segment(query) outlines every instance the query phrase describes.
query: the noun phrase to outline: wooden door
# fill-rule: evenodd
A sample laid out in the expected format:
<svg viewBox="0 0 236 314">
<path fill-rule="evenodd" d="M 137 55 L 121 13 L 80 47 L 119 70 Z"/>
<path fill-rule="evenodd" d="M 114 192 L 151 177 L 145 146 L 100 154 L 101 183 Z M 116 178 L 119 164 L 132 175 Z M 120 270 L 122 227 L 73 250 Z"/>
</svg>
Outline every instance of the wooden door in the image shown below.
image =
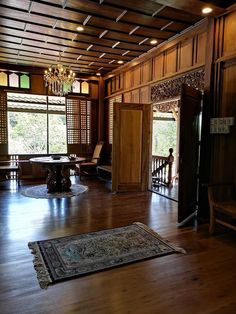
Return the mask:
<svg viewBox="0 0 236 314">
<path fill-rule="evenodd" d="M 180 131 L 179 154 L 179 184 L 178 207 L 178 222 L 183 223 L 189 219 L 196 213 L 198 196 L 198 174 L 199 152 L 200 143 L 199 140 L 199 117 L 201 109 L 201 100 L 202 96 L 200 91 L 183 84 L 182 89 L 180 107 Z"/>
<path fill-rule="evenodd" d="M 151 108 L 150 104 L 120 103 L 114 103 L 113 128 L 112 166 L 112 191 L 120 192 L 123 191 L 144 191 L 148 189 L 149 173 L 149 161 L 151 148 L 150 147 L 150 128 Z"/>
</svg>

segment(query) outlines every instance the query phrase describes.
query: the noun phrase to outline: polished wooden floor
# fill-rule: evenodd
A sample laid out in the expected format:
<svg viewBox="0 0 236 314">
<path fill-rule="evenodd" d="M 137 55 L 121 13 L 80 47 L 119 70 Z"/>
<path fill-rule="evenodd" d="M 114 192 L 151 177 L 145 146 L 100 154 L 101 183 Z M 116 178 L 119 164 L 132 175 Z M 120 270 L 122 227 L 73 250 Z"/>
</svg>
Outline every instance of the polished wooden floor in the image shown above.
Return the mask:
<svg viewBox="0 0 236 314">
<path fill-rule="evenodd" d="M 123 194 L 112 194 L 104 182 L 91 179 L 83 182 L 89 186 L 89 191 L 81 196 L 64 199 L 34 199 L 23 196 L 19 193 L 20 189 L 8 182 L 0 184 L 0 235 L 0 310 L 0 314 L 13 313 L 70 313 L 89 314 L 93 313 L 106 314 L 137 314 L 141 313 L 166 314 L 170 313 L 193 314 L 213 313 L 217 314 L 236 313 L 236 233 L 232 232 L 222 233 L 213 237 L 208 235 L 208 224 L 180 229 L 176 228 L 176 213 L 177 203 L 152 192 Z M 175 254 L 152 259 L 108 270 L 49 286 L 48 290 L 42 290 L 38 284 L 32 262 L 32 256 L 27 246 L 27 242 L 75 234 L 127 225 L 139 221 L 146 224 L 174 243 L 186 249 L 187 254 Z"/>
</svg>

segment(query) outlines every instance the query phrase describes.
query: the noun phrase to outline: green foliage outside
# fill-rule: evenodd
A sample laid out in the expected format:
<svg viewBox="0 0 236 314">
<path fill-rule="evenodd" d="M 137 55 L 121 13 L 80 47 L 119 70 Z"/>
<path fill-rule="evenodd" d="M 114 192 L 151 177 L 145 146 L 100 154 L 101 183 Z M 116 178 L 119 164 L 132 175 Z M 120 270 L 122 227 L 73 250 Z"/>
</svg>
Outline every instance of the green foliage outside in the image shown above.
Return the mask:
<svg viewBox="0 0 236 314">
<path fill-rule="evenodd" d="M 173 154 L 175 158 L 176 157 L 175 155 L 176 151 L 177 133 L 177 125 L 176 121 L 158 120 L 153 120 L 153 130 L 152 151 L 152 155 L 165 156 L 167 157 L 169 154 L 169 148 L 173 148 L 174 152 Z"/>
<path fill-rule="evenodd" d="M 9 154 L 47 154 L 47 115 L 38 113 L 14 112 L 8 112 L 8 119 L 9 121 L 8 126 Z M 53 115 L 49 115 L 49 153 L 66 153 L 66 119 L 64 115 L 55 114 Z"/>
</svg>

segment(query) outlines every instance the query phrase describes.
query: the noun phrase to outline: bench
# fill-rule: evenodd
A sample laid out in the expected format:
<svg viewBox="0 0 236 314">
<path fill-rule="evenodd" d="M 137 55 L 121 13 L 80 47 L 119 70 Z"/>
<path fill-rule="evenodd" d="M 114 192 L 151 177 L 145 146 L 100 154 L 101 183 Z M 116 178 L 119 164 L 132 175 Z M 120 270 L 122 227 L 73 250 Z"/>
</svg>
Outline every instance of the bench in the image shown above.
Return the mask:
<svg viewBox="0 0 236 314">
<path fill-rule="evenodd" d="M 97 166 L 97 174 L 98 178 L 99 178 L 106 181 L 111 181 L 112 179 L 112 166 L 110 165 L 101 165 Z"/>
<path fill-rule="evenodd" d="M 0 181 L 2 181 L 12 179 L 16 179 L 19 185 L 20 168 L 17 164 L 13 165 L 12 166 L 11 161 L 4 161 L 6 162 L 1 161 L 0 164 Z"/>
</svg>

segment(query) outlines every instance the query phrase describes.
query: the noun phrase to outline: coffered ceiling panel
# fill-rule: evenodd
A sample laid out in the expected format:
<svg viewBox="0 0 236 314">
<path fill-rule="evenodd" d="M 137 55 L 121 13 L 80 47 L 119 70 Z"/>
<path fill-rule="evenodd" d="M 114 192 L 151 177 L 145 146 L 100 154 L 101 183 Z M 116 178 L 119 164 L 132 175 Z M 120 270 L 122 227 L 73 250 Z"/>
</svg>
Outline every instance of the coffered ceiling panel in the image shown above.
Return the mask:
<svg viewBox="0 0 236 314">
<path fill-rule="evenodd" d="M 0 62 L 27 65 L 37 66 L 46 68 L 60 60 L 64 64 L 70 66 L 74 71 L 92 75 L 98 72 L 105 74 L 119 66 L 121 62 L 126 63 L 138 57 L 152 49 L 151 39 L 157 39 L 155 47 L 198 22 L 205 17 L 200 10 L 209 1 L 186 0 L 105 0 L 52 0 L 48 1 L 24 0 L 0 0 Z M 224 1 L 213 1 L 209 0 L 213 9 L 213 15 L 224 13 L 226 6 Z M 82 32 L 77 30 L 77 26 L 83 26 Z"/>
</svg>

